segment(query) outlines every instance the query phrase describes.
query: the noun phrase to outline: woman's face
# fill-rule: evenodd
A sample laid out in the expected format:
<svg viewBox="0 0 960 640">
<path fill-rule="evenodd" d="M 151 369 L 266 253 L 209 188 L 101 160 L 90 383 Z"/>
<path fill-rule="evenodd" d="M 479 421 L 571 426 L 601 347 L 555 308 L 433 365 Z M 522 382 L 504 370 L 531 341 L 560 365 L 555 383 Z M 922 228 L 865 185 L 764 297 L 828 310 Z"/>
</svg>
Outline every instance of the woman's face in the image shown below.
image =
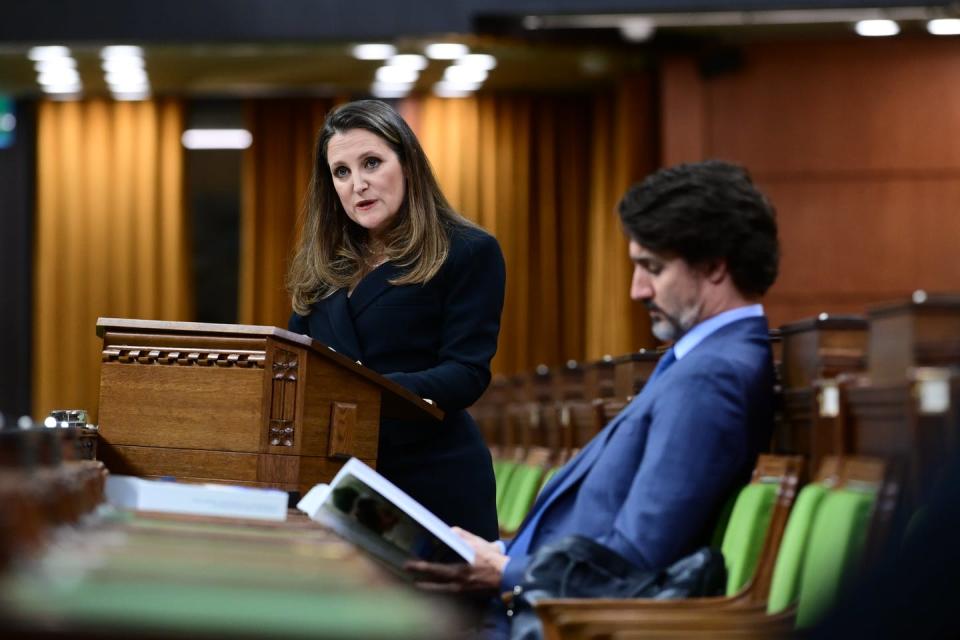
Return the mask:
<svg viewBox="0 0 960 640">
<path fill-rule="evenodd" d="M 327 158 L 333 182 L 343 208 L 350 219 L 368 231 L 371 237 L 376 238 L 386 229 L 402 205 L 405 195 L 405 182 L 403 168 L 397 154 L 380 136 L 363 129 L 351 129 L 333 135 L 327 143 Z"/>
</svg>

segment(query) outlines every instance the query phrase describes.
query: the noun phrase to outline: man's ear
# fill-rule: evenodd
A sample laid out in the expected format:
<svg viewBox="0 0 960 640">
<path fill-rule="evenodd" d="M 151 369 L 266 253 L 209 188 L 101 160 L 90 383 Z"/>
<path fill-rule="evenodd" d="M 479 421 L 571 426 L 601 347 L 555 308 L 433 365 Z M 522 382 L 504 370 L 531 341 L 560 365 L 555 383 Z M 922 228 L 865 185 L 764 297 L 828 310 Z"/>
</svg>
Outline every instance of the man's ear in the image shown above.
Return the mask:
<svg viewBox="0 0 960 640">
<path fill-rule="evenodd" d="M 727 277 L 728 271 L 726 261 L 724 258 L 720 258 L 708 262 L 703 265 L 703 273 L 705 278 L 712 284 L 719 284 Z"/>
</svg>

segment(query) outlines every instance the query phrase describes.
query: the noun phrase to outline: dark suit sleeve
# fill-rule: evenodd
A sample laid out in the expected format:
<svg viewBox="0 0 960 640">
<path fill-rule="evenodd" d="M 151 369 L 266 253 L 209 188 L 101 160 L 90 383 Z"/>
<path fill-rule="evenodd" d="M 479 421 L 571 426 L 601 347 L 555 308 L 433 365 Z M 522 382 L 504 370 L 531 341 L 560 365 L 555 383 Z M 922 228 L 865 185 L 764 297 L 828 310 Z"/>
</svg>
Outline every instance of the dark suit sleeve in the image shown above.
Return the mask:
<svg viewBox="0 0 960 640">
<path fill-rule="evenodd" d="M 490 362 L 496 351 L 505 287 L 505 264 L 499 245 L 492 236 L 481 232 L 452 244 L 446 263 L 436 277 L 443 278 L 443 314 L 440 330 L 441 335 L 438 365 L 422 371 L 389 373 L 388 377 L 422 397 L 432 399 L 445 411 L 459 410 L 471 406 L 486 389 L 490 380 Z"/>
<path fill-rule="evenodd" d="M 748 412 L 751 399 L 750 386 L 731 362 L 716 357 L 678 384 L 665 385 L 658 396 L 652 417 L 644 455 L 632 480 L 629 492 L 609 534 L 599 541 L 642 568 L 662 568 L 689 549 L 711 520 L 749 462 Z"/>
</svg>

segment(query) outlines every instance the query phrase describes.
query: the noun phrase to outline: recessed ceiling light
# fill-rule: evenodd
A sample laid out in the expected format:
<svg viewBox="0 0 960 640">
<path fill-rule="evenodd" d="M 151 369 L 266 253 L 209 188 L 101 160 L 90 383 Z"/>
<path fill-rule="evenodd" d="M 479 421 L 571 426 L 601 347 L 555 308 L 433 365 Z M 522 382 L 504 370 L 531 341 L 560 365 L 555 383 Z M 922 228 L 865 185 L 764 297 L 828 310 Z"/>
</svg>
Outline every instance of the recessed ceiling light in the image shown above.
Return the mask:
<svg viewBox="0 0 960 640">
<path fill-rule="evenodd" d="M 414 69 L 396 66 L 384 66 L 377 69 L 375 76 L 376 81 L 386 83 L 396 84 L 401 83 L 413 83 L 418 80 L 419 72 Z"/>
<path fill-rule="evenodd" d="M 460 92 L 464 91 L 471 92 L 478 90 L 482 85 L 482 83 L 476 82 L 456 82 L 444 80 L 434 84 L 434 91 L 439 87 L 452 92 Z"/>
<path fill-rule="evenodd" d="M 426 56 L 432 59 L 443 60 L 455 60 L 469 54 L 469 49 L 466 45 L 458 43 L 434 43 L 425 47 Z"/>
<path fill-rule="evenodd" d="M 396 55 L 396 49 L 393 45 L 382 43 L 368 43 L 354 46 L 352 49 L 352 54 L 356 59 L 365 60 L 385 60 Z"/>
<path fill-rule="evenodd" d="M 148 91 L 116 91 L 111 94 L 114 99 L 118 101 L 140 101 L 150 99 L 150 92 Z"/>
<path fill-rule="evenodd" d="M 182 135 L 181 141 L 185 148 L 193 150 L 234 149 L 247 149 L 252 143 L 252 134 L 244 129 L 187 129 Z"/>
<path fill-rule="evenodd" d="M 488 72 L 483 69 L 456 65 L 450 65 L 444 72 L 443 79 L 449 82 L 458 83 L 481 83 L 487 78 Z"/>
<path fill-rule="evenodd" d="M 110 85 L 137 84 L 144 84 L 148 82 L 148 77 L 146 72 L 141 69 L 132 68 L 121 71 L 110 72 L 104 75 L 106 82 Z"/>
<path fill-rule="evenodd" d="M 74 95 L 79 94 L 82 90 L 82 85 L 78 84 L 47 85 L 41 87 L 43 92 L 49 94 L 57 94 Z"/>
<path fill-rule="evenodd" d="M 960 35 L 960 19 L 936 19 L 930 20 L 927 24 L 927 28 L 928 32 L 934 35 Z"/>
<path fill-rule="evenodd" d="M 886 19 L 859 20 L 855 25 L 855 32 L 859 35 L 867 37 L 887 37 L 897 35 L 900 31 L 899 25 L 895 21 Z"/>
<path fill-rule="evenodd" d="M 435 96 L 446 98 L 464 98 L 472 95 L 472 91 L 450 85 L 449 83 L 443 82 L 438 82 L 433 85 L 433 92 Z"/>
<path fill-rule="evenodd" d="M 115 72 L 124 71 L 132 68 L 137 69 L 145 69 L 145 64 L 144 59 L 139 57 L 115 57 L 102 60 L 101 68 L 106 72 Z"/>
<path fill-rule="evenodd" d="M 379 98 L 402 98 L 407 96 L 412 88 L 412 84 L 394 84 L 390 83 L 374 82 L 371 86 L 370 91 L 373 96 Z"/>
<path fill-rule="evenodd" d="M 479 68 L 488 71 L 497 67 L 497 60 L 493 55 L 476 53 L 466 55 L 458 59 L 456 64 L 475 68 Z"/>
<path fill-rule="evenodd" d="M 34 68 L 38 73 L 42 73 L 53 70 L 67 68 L 72 69 L 76 69 L 77 65 L 76 60 L 71 57 L 57 57 L 47 59 L 39 60 L 34 63 Z"/>
<path fill-rule="evenodd" d="M 47 70 L 38 74 L 37 82 L 42 85 L 46 86 L 55 85 L 76 85 L 80 83 L 80 76 L 76 70 L 67 67 L 53 69 Z"/>
<path fill-rule="evenodd" d="M 47 60 L 53 58 L 61 58 L 71 56 L 70 49 L 64 46 L 38 46 L 30 49 L 27 55 L 30 60 L 35 61 Z"/>
<path fill-rule="evenodd" d="M 115 58 L 129 58 L 133 57 L 138 58 L 143 58 L 143 50 L 140 46 L 122 45 L 111 45 L 101 49 L 100 54 L 101 58 L 105 60 Z"/>
<path fill-rule="evenodd" d="M 627 41 L 634 42 L 643 42 L 649 40 L 655 31 L 656 25 L 651 19 L 643 17 L 630 17 L 624 19 L 619 26 L 621 34 Z"/>
<path fill-rule="evenodd" d="M 401 54 L 390 57 L 387 61 L 386 65 L 401 67 L 420 71 L 424 69 L 428 66 L 428 61 L 424 56 L 417 54 Z"/>
</svg>

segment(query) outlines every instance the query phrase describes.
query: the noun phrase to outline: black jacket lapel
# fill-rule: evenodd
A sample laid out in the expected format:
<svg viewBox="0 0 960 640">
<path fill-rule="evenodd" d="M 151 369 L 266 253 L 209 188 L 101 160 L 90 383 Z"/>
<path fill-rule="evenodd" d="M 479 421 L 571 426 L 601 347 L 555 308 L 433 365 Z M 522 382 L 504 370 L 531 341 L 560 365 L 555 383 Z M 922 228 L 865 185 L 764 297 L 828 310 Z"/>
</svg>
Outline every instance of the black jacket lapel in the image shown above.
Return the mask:
<svg viewBox="0 0 960 640">
<path fill-rule="evenodd" d="M 391 263 L 385 263 L 371 272 L 359 282 L 349 299 L 349 305 L 353 312 L 353 317 L 357 317 L 374 301 L 389 290 L 392 285 L 388 282 L 400 275 L 400 269 Z"/>
<path fill-rule="evenodd" d="M 340 289 L 331 296 L 327 308 L 329 321 L 332 333 L 336 339 L 337 345 L 332 345 L 339 352 L 355 360 L 362 360 L 362 353 L 349 306 L 350 302 L 344 289 Z"/>
</svg>

